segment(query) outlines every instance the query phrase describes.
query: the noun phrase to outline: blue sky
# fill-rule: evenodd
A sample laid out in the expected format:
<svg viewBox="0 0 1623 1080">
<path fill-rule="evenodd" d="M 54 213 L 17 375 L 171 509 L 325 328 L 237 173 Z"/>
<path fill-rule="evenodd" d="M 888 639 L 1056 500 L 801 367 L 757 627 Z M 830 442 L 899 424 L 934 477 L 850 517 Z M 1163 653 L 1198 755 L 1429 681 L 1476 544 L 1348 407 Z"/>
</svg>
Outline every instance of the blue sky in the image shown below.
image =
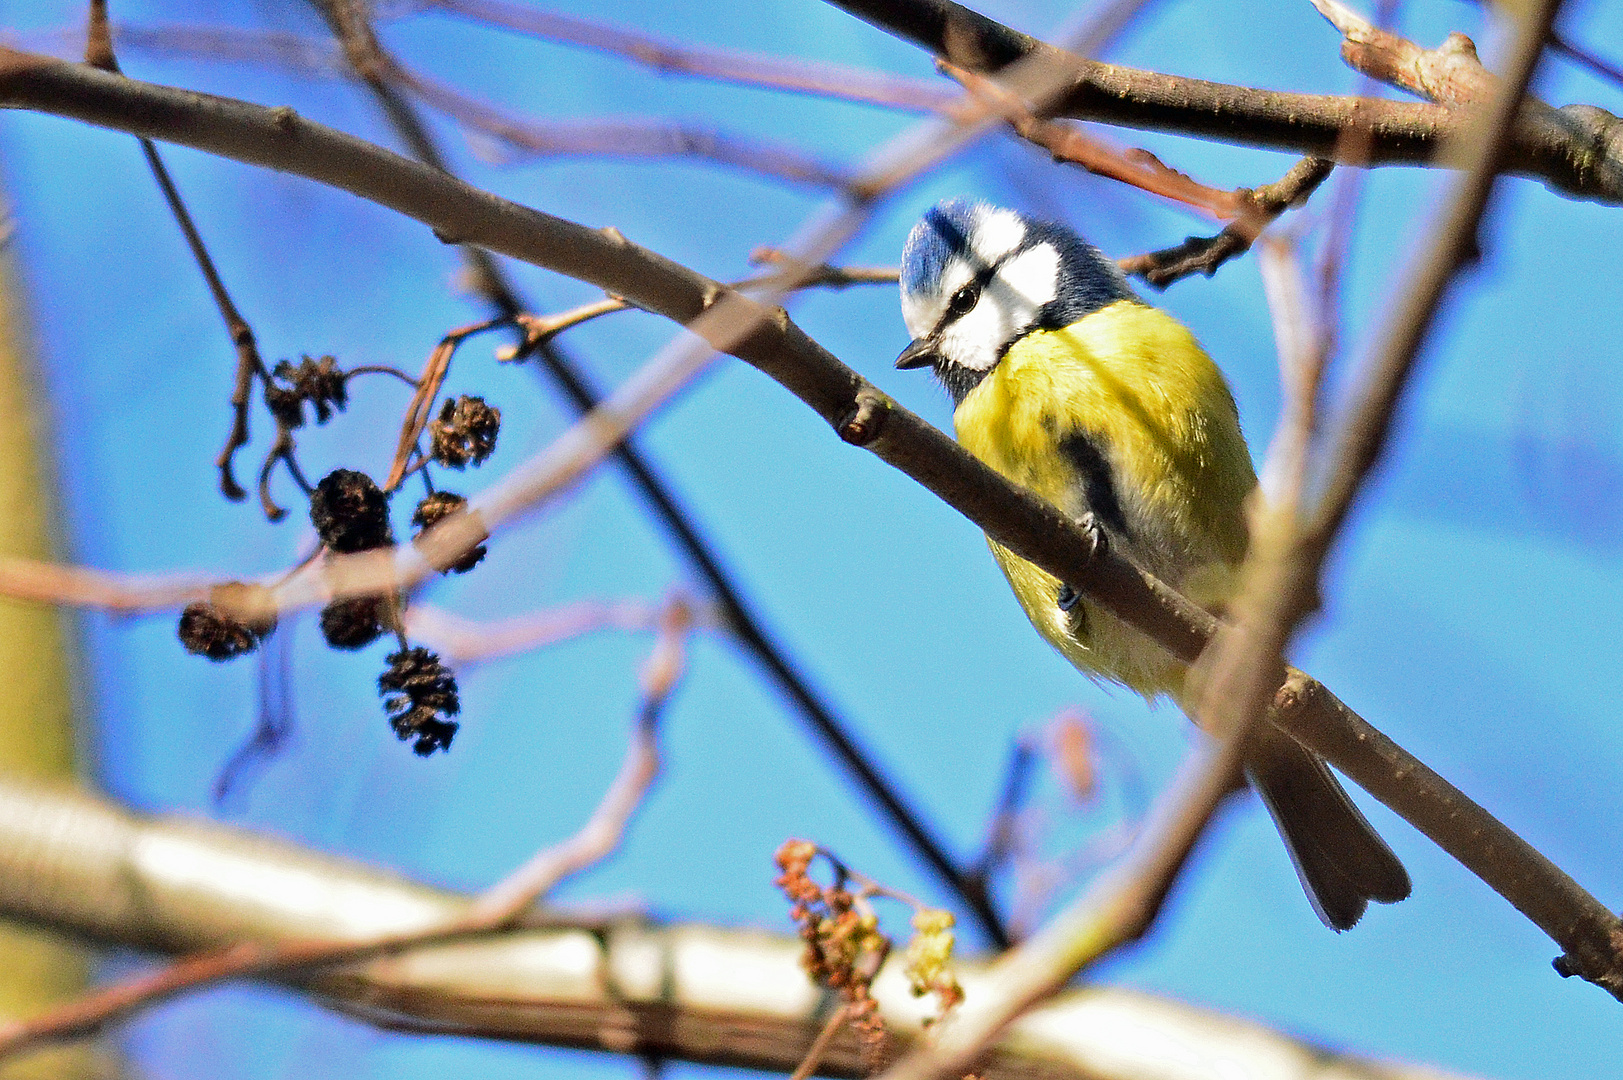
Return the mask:
<svg viewBox="0 0 1623 1080">
<path fill-rule="evenodd" d="M 1407 401 L 1391 453 L 1334 558 L 1325 609 L 1294 656 L 1376 724 L 1515 827 L 1607 903 L 1621 903 L 1623 744 L 1616 721 L 1623 509 L 1623 348 L 1611 332 L 1623 216 L 1516 179 L 1502 185 L 1480 265 L 1449 304 Z M 642 440 L 792 652 L 961 855 L 977 849 L 1013 737 L 1074 704 L 1125 743 L 1152 783 L 1167 780 L 1191 738 L 1183 718 L 1083 680 L 1029 630 L 973 526 L 875 458 L 844 446 L 804 407 L 760 374 L 728 360 L 659 416 Z M 291 562 L 307 532 L 296 515 L 278 526 L 216 494 L 212 461 L 226 430 L 231 357 L 216 315 L 130 139 L 53 119 L 9 113 L 0 122 L 0 151 L 47 371 L 74 558 L 110 570 L 264 573 Z M 1359 796 L 1412 871 L 1415 897 L 1338 937 L 1316 923 L 1260 805 L 1235 805 L 1205 843 L 1152 941 L 1107 964 L 1098 977 L 1227 1009 L 1346 1048 L 1501 1078 L 1589 1076 L 1623 1031 L 1623 1011 L 1600 990 L 1552 974 L 1553 944 L 1414 830 Z M 423 762 L 390 736 L 372 689 L 384 649 L 330 653 L 307 617 L 293 627 L 297 739 L 248 792 L 233 821 L 474 889 L 581 822 L 619 763 L 647 640 L 609 633 L 466 672 L 463 727 L 452 753 Z M 734 648 L 704 640 L 666 722 L 668 770 L 619 856 L 565 887 L 564 897 L 635 896 L 662 915 L 788 928 L 769 857 L 786 836 L 815 837 L 887 883 L 942 897 Z M 456 258 L 421 226 L 309 183 L 171 148 L 167 156 L 268 359 L 333 352 L 344 363 L 419 366 L 441 333 L 480 312 L 455 286 Z M 384 26 L 385 41 L 422 68 L 537 118 L 650 116 L 708 121 L 853 163 L 912 121 L 885 110 L 656 76 L 621 61 L 418 14 Z M 130 1027 L 130 1045 L 152 1077 L 508 1076 L 624 1077 L 641 1065 L 608 1057 L 379 1033 L 270 991 L 231 987 L 163 1008 Z M 118 620 L 87 617 L 95 770 L 108 790 L 140 807 L 211 815 L 210 784 L 254 719 L 255 665 L 214 666 L 181 653 L 170 617 Z M 491 190 L 570 219 L 606 226 L 719 279 L 742 276 L 750 249 L 789 238 L 821 193 L 702 164 L 572 160 L 494 167 L 442 122 L 457 168 Z M 658 597 L 688 574 L 611 468 L 558 509 L 500 536 L 477 572 L 434 587 L 433 602 L 480 619 L 522 614 L 580 598 Z M 1048 162 L 1044 154 L 998 136 L 894 197 L 848 252 L 852 263 L 893 263 L 912 220 L 938 198 L 967 194 L 1065 219 L 1113 255 L 1163 247 L 1205 227 L 1181 211 Z M 1124 63 L 1283 89 L 1350 91 L 1335 35 L 1304 1 L 1162 0 L 1109 54 Z M 813 0 L 637 7 L 573 0 L 554 7 L 699 42 L 930 76 L 924 54 Z M 1279 407 L 1273 343 L 1254 261 L 1246 258 L 1154 297 L 1191 326 L 1232 378 L 1252 447 L 1264 446 Z M 1442 188 L 1433 173 L 1386 169 L 1369 177 L 1347 285 L 1350 370 Z M 937 424 L 949 424 L 949 404 L 928 379 L 889 367 L 906 338 L 891 288 L 803 296 L 795 318 L 834 353 Z M 130 53 L 128 73 L 280 106 L 392 145 L 366 95 L 336 82 Z M 479 341 L 460 355 L 448 388 L 500 404 L 506 422 L 495 458 L 455 485 L 474 492 L 558 434 L 568 414 L 533 372 L 497 365 Z M 385 467 L 405 391 L 375 379 L 332 426 L 300 435 L 306 470 Z M 603 388 L 623 380 L 670 336 L 668 323 L 627 313 L 572 332 L 565 342 Z M 1153 134 L 1109 133 L 1220 187 L 1277 179 L 1290 157 Z M 323 33 L 303 4 L 133 1 L 113 10 L 132 24 L 204 23 Z M 1413 0 L 1404 27 L 1424 45 L 1479 26 L 1479 9 L 1449 0 Z M 1540 93 L 1623 111 L 1623 92 L 1551 58 Z M 1590 2 L 1569 7 L 1572 35 L 1603 48 L 1623 39 L 1623 4 Z M 27 32 L 78 24 L 81 10 L 53 0 L 9 0 L 4 22 Z M 595 298 L 590 286 L 517 267 L 525 291 L 546 311 Z M 1068 18 L 1064 4 L 1007 2 L 982 10 L 1039 34 Z M 243 473 L 267 444 L 262 416 Z"/>
</svg>

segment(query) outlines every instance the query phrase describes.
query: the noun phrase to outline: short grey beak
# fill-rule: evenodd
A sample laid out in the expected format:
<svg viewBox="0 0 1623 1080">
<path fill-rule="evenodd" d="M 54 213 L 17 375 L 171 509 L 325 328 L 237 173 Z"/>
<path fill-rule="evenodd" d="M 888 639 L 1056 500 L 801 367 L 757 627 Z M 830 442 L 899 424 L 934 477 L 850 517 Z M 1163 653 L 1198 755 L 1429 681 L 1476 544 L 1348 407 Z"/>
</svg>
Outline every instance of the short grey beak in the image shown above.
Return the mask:
<svg viewBox="0 0 1623 1080">
<path fill-rule="evenodd" d="M 914 369 L 933 365 L 936 359 L 935 343 L 928 339 L 916 339 L 909 344 L 898 357 L 894 364 L 897 369 Z"/>
</svg>

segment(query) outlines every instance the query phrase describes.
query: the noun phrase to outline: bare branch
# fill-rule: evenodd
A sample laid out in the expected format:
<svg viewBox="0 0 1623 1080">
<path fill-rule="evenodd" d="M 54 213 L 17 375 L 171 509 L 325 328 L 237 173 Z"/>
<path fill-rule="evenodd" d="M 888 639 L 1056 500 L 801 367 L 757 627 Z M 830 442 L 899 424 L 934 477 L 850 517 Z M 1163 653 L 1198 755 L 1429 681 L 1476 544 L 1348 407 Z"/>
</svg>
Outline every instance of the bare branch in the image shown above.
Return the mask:
<svg viewBox="0 0 1623 1080">
<path fill-rule="evenodd" d="M 1248 250 L 1262 231 L 1288 209 L 1301 204 L 1326 179 L 1334 165 L 1329 159 L 1303 158 L 1277 182 L 1255 189 L 1239 189 L 1235 195 L 1248 205 L 1245 212 L 1219 233 L 1210 237 L 1189 237 L 1181 245 L 1117 261 L 1125 273 L 1139 276 L 1156 288 L 1163 288 L 1175 281 L 1195 273 L 1211 276 L 1224 262 Z"/>
<path fill-rule="evenodd" d="M 428 0 L 426 8 L 542 39 L 590 48 L 629 58 L 662 73 L 677 73 L 759 87 L 803 93 L 920 112 L 945 112 L 957 96 L 938 83 L 829 64 L 673 43 L 644 34 L 580 18 L 492 0 Z"/>
<path fill-rule="evenodd" d="M 615 232 L 598 232 L 502 201 L 445 175 L 300 118 L 297 114 L 110 77 L 82 66 L 0 48 L 0 101 L 183 143 L 214 153 L 291 172 L 355 192 L 431 225 L 441 233 L 584 279 L 679 322 L 691 321 L 724 287 L 633 245 Z M 1049 504 L 1013 486 L 818 347 L 782 315 L 771 315 L 732 350 L 796 394 L 852 443 L 866 447 L 940 496 L 1005 546 L 1144 631 L 1176 657 L 1192 661 L 1217 627 L 1213 618 L 1110 549 L 1097 550 L 1084 531 Z M 1594 979 L 1611 980 L 1608 971 L 1623 971 L 1615 935 L 1620 921 L 1541 854 L 1303 675 L 1292 677 L 1277 696 L 1274 721 L 1430 836 L 1540 925 Z M 344 556 L 346 564 L 373 567 L 369 588 L 383 592 L 397 580 L 391 552 Z M 463 536 L 447 529 L 470 513 L 437 525 L 447 552 L 482 541 L 477 524 Z M 409 557 L 400 557 L 405 569 L 422 574 Z M 1459 830 L 1465 818 L 1473 822 L 1469 836 Z"/>
<path fill-rule="evenodd" d="M 234 303 L 182 197 L 152 140 L 141 136 L 138 140 L 150 170 L 206 283 L 236 351 L 238 363 L 230 402 L 233 420 L 227 440 L 216 461 L 221 491 L 229 499 L 240 502 L 247 494 L 235 478 L 233 471 L 234 454 L 249 441 L 249 407 L 253 378 L 267 378 L 268 371 L 259 354 L 254 333 Z M 86 62 L 103 71 L 119 74 L 108 17 L 107 0 L 90 0 L 85 49 Z M 274 520 L 278 516 L 266 499 L 267 514 Z M 278 445 L 288 438 L 283 431 L 279 436 Z"/>
<path fill-rule="evenodd" d="M 657 723 L 681 673 L 683 643 L 692 623 L 687 602 L 677 595 L 663 607 L 655 650 L 643 672 L 644 698 L 624 764 L 595 811 L 580 831 L 565 841 L 543 850 L 451 919 L 419 930 L 389 933 L 357 941 L 296 938 L 280 942 L 249 940 L 180 960 L 157 971 L 102 988 L 34 1018 L 0 1023 L 0 1060 L 51 1042 L 88 1035 L 109 1024 L 176 996 L 233 979 L 282 976 L 391 955 L 413 947 L 490 934 L 514 926 L 528 908 L 559 883 L 601 861 L 617 848 L 628 824 L 658 774 Z"/>
<path fill-rule="evenodd" d="M 390 61 L 386 76 L 431 107 L 466 127 L 497 140 L 520 160 L 567 156 L 651 158 L 696 158 L 795 183 L 825 188 L 840 188 L 851 180 L 848 170 L 785 145 L 728 133 L 711 126 L 642 119 L 543 123 L 519 117 Z"/>
<path fill-rule="evenodd" d="M 407 636 L 430 647 L 455 668 L 545 647 L 599 630 L 652 631 L 658 629 L 664 607 L 640 599 L 612 602 L 585 601 L 550 610 L 489 623 L 475 622 L 423 603 L 412 603 L 403 614 L 403 623 Z M 709 605 L 695 605 L 691 613 L 694 629 L 721 629 L 720 613 Z"/>
<path fill-rule="evenodd" d="M 656 736 L 658 721 L 681 676 L 685 661 L 685 643 L 693 624 L 690 604 L 679 594 L 665 604 L 660 614 L 656 644 L 641 674 L 644 695 L 630 748 L 618 775 L 585 826 L 568 840 L 542 851 L 478 898 L 467 916 L 475 925 L 510 926 L 563 880 L 603 860 L 618 847 L 633 814 L 639 808 L 661 767 Z"/>
<path fill-rule="evenodd" d="M 1056 107 L 1043 113 L 1285 150 L 1336 160 L 1342 134 L 1352 123 L 1366 124 L 1371 135 L 1366 164 L 1452 165 L 1440 151 L 1469 124 L 1467 116 L 1439 105 L 1272 91 L 1227 85 L 1106 64 L 1065 53 L 948 0 L 833 0 L 838 6 L 887 31 L 910 40 L 951 63 L 976 72 L 993 73 L 1027 54 L 1047 55 L 1071 73 L 1073 85 Z M 1559 111 L 1561 123 L 1518 124 L 1506 152 L 1505 171 L 1536 177 L 1565 194 L 1616 204 L 1623 200 L 1623 139 L 1618 118 L 1594 106 L 1570 106 Z"/>
<path fill-rule="evenodd" d="M 791 936 L 690 924 L 659 926 L 620 915 L 605 921 L 555 912 L 521 931 L 413 952 L 292 982 L 317 1002 L 383 1026 L 738 1066 L 787 1074 L 805 1057 L 820 1027 L 819 994 L 798 964 L 803 944 Z M 360 941 L 453 921 L 467 911 L 471 899 L 406 881 L 394 873 L 296 846 L 284 840 L 186 817 L 145 818 L 75 790 L 42 790 L 0 778 L 0 911 L 106 944 L 165 951 L 221 948 L 242 940 L 285 942 L 321 935 Z M 1351 1080 L 1441 1080 L 1436 1070 L 1369 1060 L 1300 1040 L 1231 1016 L 1140 993 L 1095 986 L 1060 996 L 1021 1022 L 989 1058 L 985 1080 L 1198 1080 L 1202 1064 L 1214 1057 L 1253 1071 L 1271 1067 L 1306 1076 L 1330 1070 Z M 896 964 L 882 971 L 874 987 L 891 1030 L 915 1036 L 926 1009 L 913 999 Z M 821 1073 L 841 1077 L 863 1076 L 856 1040 L 843 1033 L 830 1045 Z M 992 991 L 982 966 L 959 962 L 957 971 L 971 1001 Z M 1165 1055 L 1168 1044 L 1200 1047 L 1188 1069 Z"/>
</svg>

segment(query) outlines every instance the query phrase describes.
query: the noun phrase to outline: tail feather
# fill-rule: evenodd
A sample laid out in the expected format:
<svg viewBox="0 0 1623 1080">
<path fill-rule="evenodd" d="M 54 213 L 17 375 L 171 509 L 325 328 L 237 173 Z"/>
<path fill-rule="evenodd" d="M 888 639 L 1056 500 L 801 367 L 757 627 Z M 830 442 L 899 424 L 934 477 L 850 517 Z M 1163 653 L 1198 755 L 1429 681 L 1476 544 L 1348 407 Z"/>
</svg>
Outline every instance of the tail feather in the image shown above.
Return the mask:
<svg viewBox="0 0 1623 1080">
<path fill-rule="evenodd" d="M 1369 900 L 1392 904 L 1409 896 L 1411 885 L 1405 868 L 1353 803 L 1324 761 L 1282 732 L 1264 723 L 1246 757 L 1247 776 L 1262 798 L 1285 841 L 1301 883 L 1321 920 L 1336 931 L 1348 930 L 1359 921 Z"/>
</svg>

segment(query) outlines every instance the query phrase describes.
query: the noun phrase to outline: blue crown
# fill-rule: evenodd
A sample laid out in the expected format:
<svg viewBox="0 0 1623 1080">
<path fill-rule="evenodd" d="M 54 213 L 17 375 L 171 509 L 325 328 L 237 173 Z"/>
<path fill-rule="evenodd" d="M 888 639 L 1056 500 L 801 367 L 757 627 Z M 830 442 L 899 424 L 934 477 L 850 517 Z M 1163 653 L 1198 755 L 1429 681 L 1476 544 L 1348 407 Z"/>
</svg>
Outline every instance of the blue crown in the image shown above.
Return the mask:
<svg viewBox="0 0 1623 1080">
<path fill-rule="evenodd" d="M 1036 220 L 1021 214 L 1028 231 L 1023 247 L 1046 243 L 1054 247 L 1060 255 L 1060 277 L 1055 300 L 1043 308 L 1038 325 L 1048 328 L 1063 327 L 1116 301 L 1138 299 L 1115 262 L 1063 224 Z M 950 261 L 970 253 L 970 236 L 978 219 L 995 208 L 983 202 L 955 198 L 938 204 L 926 212 L 910 233 L 901 258 L 900 285 L 904 295 L 926 291 L 940 281 Z"/>
<path fill-rule="evenodd" d="M 968 251 L 970 230 L 977 213 L 991 207 L 959 198 L 940 203 L 926 212 L 910 233 L 903 250 L 900 272 L 900 285 L 903 293 L 915 293 L 940 279 L 951 259 Z"/>
</svg>

